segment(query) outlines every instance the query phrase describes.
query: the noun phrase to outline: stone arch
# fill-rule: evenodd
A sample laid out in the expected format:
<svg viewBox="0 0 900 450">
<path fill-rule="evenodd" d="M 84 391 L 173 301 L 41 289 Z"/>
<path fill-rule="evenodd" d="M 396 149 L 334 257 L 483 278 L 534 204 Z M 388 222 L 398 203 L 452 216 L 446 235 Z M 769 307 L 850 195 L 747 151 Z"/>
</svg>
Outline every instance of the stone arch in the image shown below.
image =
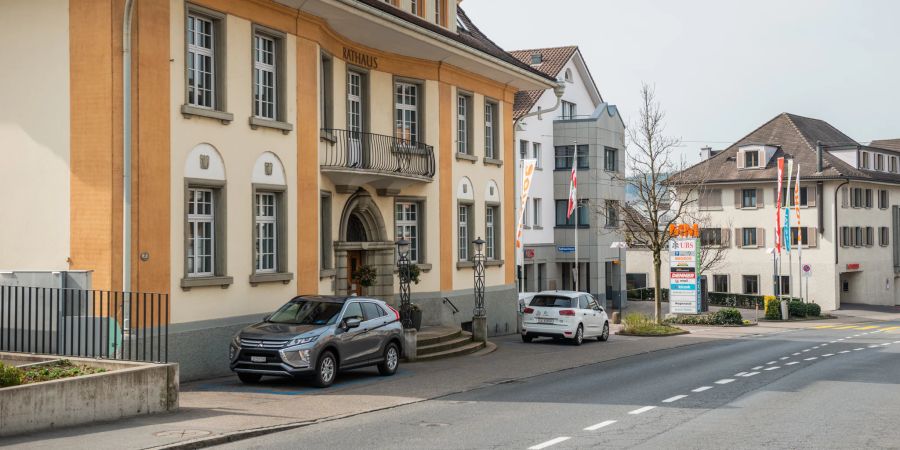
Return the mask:
<svg viewBox="0 0 900 450">
<path fill-rule="evenodd" d="M 189 153 L 185 161 L 184 174 L 184 178 L 202 179 L 224 181 L 226 180 L 226 175 L 224 162 L 220 154 L 215 147 L 207 143 L 202 143 L 195 146 Z"/>
<path fill-rule="evenodd" d="M 283 186 L 287 185 L 284 167 L 278 156 L 270 151 L 264 151 L 257 159 L 254 165 L 251 177 L 251 182 L 256 183 Z"/>
<path fill-rule="evenodd" d="M 364 234 L 367 242 L 382 242 L 393 241 L 388 238 L 383 217 L 378 207 L 368 192 L 363 189 L 360 189 L 350 197 L 344 207 L 342 212 L 339 233 L 339 240 L 346 242 L 360 242 L 348 238 L 358 238 L 361 230 Z M 351 231 L 351 219 L 355 224 Z M 361 226 L 362 230 L 357 229 Z"/>
<path fill-rule="evenodd" d="M 471 181 L 468 177 L 462 177 L 458 183 L 457 196 L 457 200 L 471 201 L 475 201 L 474 194 L 474 190 L 473 185 Z"/>
</svg>

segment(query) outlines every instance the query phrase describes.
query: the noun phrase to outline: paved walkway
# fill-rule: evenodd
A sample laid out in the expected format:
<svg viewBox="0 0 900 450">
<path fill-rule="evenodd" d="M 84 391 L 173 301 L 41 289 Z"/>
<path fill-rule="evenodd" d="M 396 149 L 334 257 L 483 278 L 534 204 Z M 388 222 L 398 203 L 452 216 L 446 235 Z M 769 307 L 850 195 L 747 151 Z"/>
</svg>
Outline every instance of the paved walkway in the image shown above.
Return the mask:
<svg viewBox="0 0 900 450">
<path fill-rule="evenodd" d="M 794 328 L 807 328 L 829 323 L 853 323 L 862 320 L 849 314 L 836 320 L 799 322 L 764 322 L 757 326 L 729 328 L 713 327 L 687 327 L 692 334 L 662 338 L 644 338 L 613 335 L 609 342 L 586 342 L 581 348 L 542 339 L 526 345 L 516 335 L 494 338 L 497 351 L 423 363 L 404 364 L 394 377 L 380 377 L 374 369 L 357 370 L 341 375 L 336 385 L 329 389 L 321 390 L 293 380 L 267 379 L 255 386 L 242 385 L 235 376 L 182 384 L 179 412 L 135 418 L 109 423 L 55 430 L 0 441 L 0 446 L 13 445 L 24 448 L 89 448 L 93 450 L 132 448 L 196 448 L 249 436 L 390 408 L 476 389 L 482 387 L 661 350 L 721 339 L 745 339 L 754 335 L 779 333 Z"/>
</svg>

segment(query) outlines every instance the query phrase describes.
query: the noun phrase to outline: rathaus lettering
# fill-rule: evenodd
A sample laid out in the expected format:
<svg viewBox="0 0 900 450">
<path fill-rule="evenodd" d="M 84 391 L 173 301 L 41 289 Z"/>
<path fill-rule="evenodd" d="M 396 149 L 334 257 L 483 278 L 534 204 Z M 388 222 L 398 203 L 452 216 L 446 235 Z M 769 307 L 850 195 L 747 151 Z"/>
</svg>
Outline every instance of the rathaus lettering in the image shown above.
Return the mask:
<svg viewBox="0 0 900 450">
<path fill-rule="evenodd" d="M 378 61 L 376 56 L 365 54 L 349 48 L 343 47 L 343 59 L 351 63 L 372 69 L 378 69 Z"/>
</svg>

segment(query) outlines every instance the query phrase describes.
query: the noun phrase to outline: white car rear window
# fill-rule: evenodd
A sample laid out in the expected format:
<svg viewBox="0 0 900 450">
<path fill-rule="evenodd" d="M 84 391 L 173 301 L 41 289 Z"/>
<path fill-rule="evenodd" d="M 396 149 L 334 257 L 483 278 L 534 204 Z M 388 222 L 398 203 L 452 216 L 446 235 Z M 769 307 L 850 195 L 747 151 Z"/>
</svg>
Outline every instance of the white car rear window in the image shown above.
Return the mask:
<svg viewBox="0 0 900 450">
<path fill-rule="evenodd" d="M 572 307 L 573 303 L 573 299 L 567 297 L 544 295 L 538 295 L 533 298 L 529 305 L 529 306 L 540 307 L 567 308 Z"/>
</svg>

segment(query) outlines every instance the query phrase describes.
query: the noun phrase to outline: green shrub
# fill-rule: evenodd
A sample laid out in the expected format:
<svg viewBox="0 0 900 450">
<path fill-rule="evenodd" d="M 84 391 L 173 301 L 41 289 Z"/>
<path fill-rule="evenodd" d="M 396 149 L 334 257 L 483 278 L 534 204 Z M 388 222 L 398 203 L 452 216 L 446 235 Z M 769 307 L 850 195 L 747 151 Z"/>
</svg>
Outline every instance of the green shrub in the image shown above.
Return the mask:
<svg viewBox="0 0 900 450">
<path fill-rule="evenodd" d="M 806 307 L 804 303 L 798 300 L 791 300 L 788 305 L 789 313 L 789 317 L 806 317 Z"/>
<path fill-rule="evenodd" d="M 716 312 L 713 316 L 713 320 L 715 324 L 724 325 L 742 325 L 742 315 L 737 309 L 733 308 L 726 308 Z"/>
<path fill-rule="evenodd" d="M 638 313 L 628 313 L 622 321 L 624 325 L 622 332 L 626 334 L 639 335 L 665 335 L 678 334 L 685 331 L 666 323 L 662 324 L 658 324 L 650 317 L 646 315 Z"/>
<path fill-rule="evenodd" d="M 780 306 L 780 301 L 774 296 L 765 296 L 765 318 L 769 320 L 781 320 L 782 316 Z"/>
<path fill-rule="evenodd" d="M 0 388 L 14 386 L 18 385 L 22 383 L 23 374 L 22 371 L 14 366 L 5 365 L 0 362 Z"/>
<path fill-rule="evenodd" d="M 806 303 L 806 315 L 810 317 L 819 317 L 821 314 L 821 308 L 818 304 L 814 303 Z"/>
</svg>

